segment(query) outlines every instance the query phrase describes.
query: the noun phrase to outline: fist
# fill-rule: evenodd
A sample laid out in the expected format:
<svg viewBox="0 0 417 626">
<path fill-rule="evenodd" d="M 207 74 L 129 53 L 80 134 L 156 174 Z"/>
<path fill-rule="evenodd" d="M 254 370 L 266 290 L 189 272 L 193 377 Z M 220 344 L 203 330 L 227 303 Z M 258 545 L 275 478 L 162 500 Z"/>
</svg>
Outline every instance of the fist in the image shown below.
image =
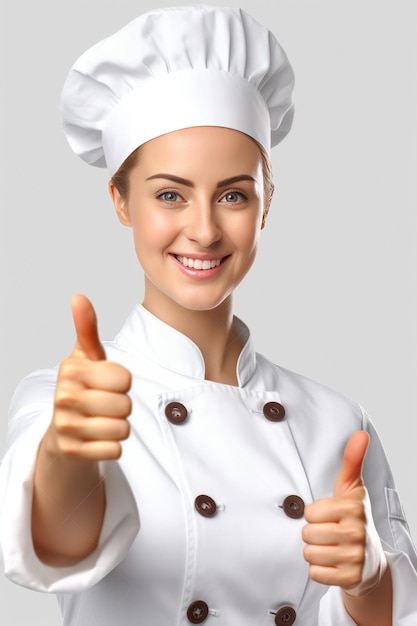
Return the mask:
<svg viewBox="0 0 417 626">
<path fill-rule="evenodd" d="M 305 542 L 304 557 L 310 565 L 310 577 L 317 582 L 327 585 L 337 585 L 349 593 L 360 595 L 378 584 L 386 560 L 381 544 L 373 523 L 368 495 L 362 479 L 362 469 L 369 442 L 369 435 L 360 430 L 352 436 L 346 446 L 341 468 L 335 482 L 333 497 L 321 499 L 306 507 L 305 518 L 308 523 L 303 529 L 302 537 Z"/>
<path fill-rule="evenodd" d="M 92 304 L 85 296 L 77 295 L 72 298 L 72 312 L 76 333 L 76 342 L 71 355 L 60 364 L 55 395 L 54 410 L 51 427 L 57 453 L 70 460 L 87 461 L 95 461 L 119 458 L 122 450 L 120 442 L 129 436 L 130 426 L 127 419 L 131 412 L 131 400 L 128 394 L 131 384 L 131 373 L 119 364 L 107 361 L 104 349 L 99 340 L 96 315 Z"/>
</svg>

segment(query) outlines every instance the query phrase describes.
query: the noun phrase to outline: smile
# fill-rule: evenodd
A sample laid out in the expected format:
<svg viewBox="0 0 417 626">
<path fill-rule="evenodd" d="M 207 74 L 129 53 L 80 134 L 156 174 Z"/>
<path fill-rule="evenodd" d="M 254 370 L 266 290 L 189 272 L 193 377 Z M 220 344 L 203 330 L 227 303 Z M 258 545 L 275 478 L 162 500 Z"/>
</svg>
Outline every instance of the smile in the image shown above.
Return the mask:
<svg viewBox="0 0 417 626">
<path fill-rule="evenodd" d="M 195 259 L 188 257 L 183 256 L 175 255 L 175 257 L 180 263 L 186 267 L 193 269 L 200 270 L 207 270 L 212 269 L 219 266 L 224 259 L 204 259 L 206 260 L 199 259 Z"/>
</svg>

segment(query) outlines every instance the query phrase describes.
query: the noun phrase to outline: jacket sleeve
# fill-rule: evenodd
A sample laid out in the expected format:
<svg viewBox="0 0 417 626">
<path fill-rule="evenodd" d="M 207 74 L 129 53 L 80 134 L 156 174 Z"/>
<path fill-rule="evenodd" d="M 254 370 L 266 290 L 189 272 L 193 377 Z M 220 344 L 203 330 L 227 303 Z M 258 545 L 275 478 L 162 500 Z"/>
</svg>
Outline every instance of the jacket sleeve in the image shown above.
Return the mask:
<svg viewBox="0 0 417 626">
<path fill-rule="evenodd" d="M 51 420 L 56 377 L 56 370 L 45 370 L 28 375 L 19 385 L 12 401 L 9 418 L 8 437 L 0 468 L 0 552 L 6 576 L 12 581 L 23 586 L 45 592 L 77 592 L 94 585 L 118 564 L 126 555 L 139 529 L 139 516 L 133 495 L 125 477 L 117 462 L 101 462 L 100 469 L 105 481 L 106 495 L 106 513 L 97 549 L 77 565 L 69 567 L 50 567 L 39 560 L 34 550 L 31 533 L 31 512 L 34 468 L 38 446 Z"/>
<path fill-rule="evenodd" d="M 417 622 L 417 555 L 386 456 L 381 443 L 373 425 L 366 413 L 363 411 L 363 429 L 370 434 L 371 439 L 364 466 L 364 481 L 370 496 L 373 518 L 392 573 L 393 589 L 393 625 L 398 626 L 415 626 Z M 331 587 L 321 600 L 319 616 L 319 626 L 356 626 L 354 622 L 345 611 L 340 590 L 336 587 Z"/>
</svg>

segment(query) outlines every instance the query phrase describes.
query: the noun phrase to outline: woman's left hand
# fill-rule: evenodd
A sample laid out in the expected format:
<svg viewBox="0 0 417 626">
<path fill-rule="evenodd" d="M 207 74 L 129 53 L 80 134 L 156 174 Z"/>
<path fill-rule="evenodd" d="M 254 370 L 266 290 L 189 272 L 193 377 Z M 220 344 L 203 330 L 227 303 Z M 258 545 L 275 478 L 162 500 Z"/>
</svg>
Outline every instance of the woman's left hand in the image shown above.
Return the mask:
<svg viewBox="0 0 417 626">
<path fill-rule="evenodd" d="M 339 586 L 349 594 L 360 595 L 377 586 L 386 566 L 385 556 L 373 523 L 368 496 L 362 477 L 362 469 L 369 442 L 369 435 L 362 430 L 352 436 L 346 446 L 341 468 L 335 483 L 333 497 L 318 500 L 305 508 L 305 517 L 307 524 L 303 529 L 302 537 L 305 542 L 304 557 L 310 564 L 310 579 L 323 584 Z"/>
</svg>

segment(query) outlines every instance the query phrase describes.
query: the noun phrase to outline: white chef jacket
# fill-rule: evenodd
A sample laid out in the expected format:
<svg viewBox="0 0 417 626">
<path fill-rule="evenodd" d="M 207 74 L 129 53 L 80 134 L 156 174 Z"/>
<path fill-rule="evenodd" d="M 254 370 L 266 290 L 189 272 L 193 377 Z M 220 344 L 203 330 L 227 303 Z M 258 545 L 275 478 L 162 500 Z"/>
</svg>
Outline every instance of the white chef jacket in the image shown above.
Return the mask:
<svg viewBox="0 0 417 626">
<path fill-rule="evenodd" d="M 417 558 L 385 454 L 370 420 L 359 405 L 324 386 L 282 368 L 255 353 L 247 327 L 236 318 L 236 327 L 244 345 L 237 365 L 238 387 L 206 381 L 202 355 L 194 343 L 138 305 L 114 341 L 104 344 L 108 359 L 123 364 L 133 374 L 131 432 L 119 461 L 100 463 L 106 486 L 107 506 L 99 544 L 95 552 L 73 567 L 51 567 L 42 563 L 34 553 L 30 528 L 32 481 L 35 455 L 40 440 L 51 419 L 57 369 L 32 373 L 21 382 L 12 401 L 9 434 L 0 474 L 1 501 L 0 534 L 5 573 L 13 582 L 33 589 L 57 594 L 65 626 L 183 626 L 198 622 L 210 626 L 272 626 L 279 623 L 307 626 L 351 626 L 355 624 L 344 610 L 340 589 L 317 584 L 309 579 L 301 533 L 304 523 L 301 506 L 331 495 L 346 443 L 355 430 L 364 429 L 372 435 L 364 469 L 364 478 L 370 496 L 374 519 L 392 570 L 394 585 L 394 625 L 417 626 Z"/>
</svg>

